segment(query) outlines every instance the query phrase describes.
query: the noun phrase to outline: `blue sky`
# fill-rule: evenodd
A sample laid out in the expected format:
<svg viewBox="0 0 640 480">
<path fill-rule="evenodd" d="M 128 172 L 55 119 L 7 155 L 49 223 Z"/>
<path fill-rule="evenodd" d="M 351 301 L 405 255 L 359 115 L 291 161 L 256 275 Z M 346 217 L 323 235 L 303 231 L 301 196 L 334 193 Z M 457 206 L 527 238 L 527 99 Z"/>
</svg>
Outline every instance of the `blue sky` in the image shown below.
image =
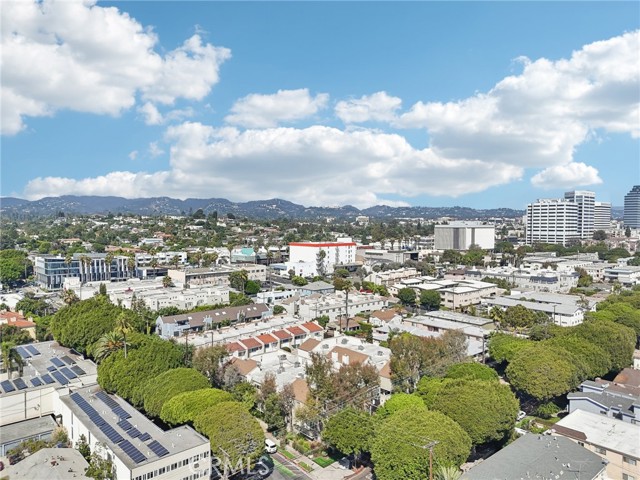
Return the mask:
<svg viewBox="0 0 640 480">
<path fill-rule="evenodd" d="M 65 194 L 225 198 L 241 201 L 278 197 L 307 205 L 375 204 L 522 208 L 535 198 L 560 196 L 569 189 L 594 189 L 598 199 L 621 206 L 625 192 L 640 181 L 640 2 L 99 2 L 95 4 L 46 1 L 40 3 L 2 2 L 2 135 L 1 194 L 32 199 Z"/>
</svg>

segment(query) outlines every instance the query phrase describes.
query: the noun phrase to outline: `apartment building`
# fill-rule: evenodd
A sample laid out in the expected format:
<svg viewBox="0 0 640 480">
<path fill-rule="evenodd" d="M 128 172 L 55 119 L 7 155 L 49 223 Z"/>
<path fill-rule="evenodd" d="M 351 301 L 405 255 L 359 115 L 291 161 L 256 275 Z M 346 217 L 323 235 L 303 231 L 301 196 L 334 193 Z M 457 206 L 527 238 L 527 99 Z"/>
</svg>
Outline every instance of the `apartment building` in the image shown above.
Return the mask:
<svg viewBox="0 0 640 480">
<path fill-rule="evenodd" d="M 566 192 L 564 198 L 578 205 L 578 237 L 581 239 L 590 239 L 592 236 L 594 231 L 595 217 L 595 193 L 591 191 L 573 191 L 569 192 Z"/>
</svg>

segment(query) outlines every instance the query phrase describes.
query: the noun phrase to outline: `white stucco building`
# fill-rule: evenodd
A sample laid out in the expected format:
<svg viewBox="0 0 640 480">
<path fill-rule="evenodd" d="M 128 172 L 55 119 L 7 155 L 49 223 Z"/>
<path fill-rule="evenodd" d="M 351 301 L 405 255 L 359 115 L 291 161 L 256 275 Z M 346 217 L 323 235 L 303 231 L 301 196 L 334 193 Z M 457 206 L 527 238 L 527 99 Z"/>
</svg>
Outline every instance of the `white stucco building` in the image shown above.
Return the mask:
<svg viewBox="0 0 640 480">
<path fill-rule="evenodd" d="M 289 261 L 286 265 L 288 270 L 292 268 L 298 273 L 295 265 L 299 263 L 305 265 L 305 274 L 312 270 L 312 275 L 316 275 L 323 272 L 329 274 L 333 273 L 335 266 L 342 264 L 350 264 L 355 262 L 356 248 L 356 243 L 349 238 L 338 238 L 337 242 L 294 242 L 289 244 Z"/>
<path fill-rule="evenodd" d="M 463 221 L 459 222 L 454 222 L 444 225 L 435 225 L 435 249 L 440 250 L 459 250 L 464 251 L 468 250 L 472 245 L 476 245 L 481 248 L 487 250 L 491 250 L 495 248 L 495 226 L 492 224 L 488 224 L 480 222 L 472 222 Z"/>
</svg>

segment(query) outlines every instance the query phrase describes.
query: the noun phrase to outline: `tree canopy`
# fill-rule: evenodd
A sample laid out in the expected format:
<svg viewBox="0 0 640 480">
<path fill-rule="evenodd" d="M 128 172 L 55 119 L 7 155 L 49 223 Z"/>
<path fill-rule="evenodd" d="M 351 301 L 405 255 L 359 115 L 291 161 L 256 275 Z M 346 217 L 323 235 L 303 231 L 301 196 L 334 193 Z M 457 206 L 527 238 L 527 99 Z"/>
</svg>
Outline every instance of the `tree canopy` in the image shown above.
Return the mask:
<svg viewBox="0 0 640 480">
<path fill-rule="evenodd" d="M 433 448 L 434 462 L 447 463 L 459 466 L 468 458 L 471 450 L 471 439 L 457 423 L 440 412 L 432 411 L 423 408 L 414 410 L 408 415 L 404 411 L 400 411 L 383 421 L 377 430 L 371 448 L 371 457 L 375 467 L 376 477 L 381 480 L 396 480 L 400 478 L 414 480 L 423 479 L 428 476 L 429 460 L 429 450 L 424 447 L 432 441 L 440 442 Z"/>
<path fill-rule="evenodd" d="M 209 380 L 203 375 L 193 368 L 176 368 L 162 373 L 156 377 L 148 381 L 144 390 L 144 409 L 147 414 L 153 417 L 159 417 L 162 409 L 165 403 L 176 395 L 184 392 L 202 389 L 209 387 Z"/>
<path fill-rule="evenodd" d="M 447 369 L 445 377 L 453 379 L 461 378 L 483 380 L 491 380 L 498 381 L 499 378 L 497 373 L 494 369 L 482 364 L 474 362 L 467 362 L 465 363 L 460 363 L 452 365 Z"/>
<path fill-rule="evenodd" d="M 195 417 L 194 426 L 197 431 L 209 438 L 212 453 L 221 459 L 229 461 L 231 465 L 237 465 L 239 461 L 246 462 L 248 457 L 252 463 L 258 460 L 264 448 L 264 434 L 258 422 L 246 409 L 240 402 L 221 402 L 205 410 Z"/>
<path fill-rule="evenodd" d="M 400 392 L 392 395 L 376 412 L 376 417 L 383 419 L 389 417 L 397 412 L 405 409 L 410 410 L 424 408 L 425 404 L 421 397 L 415 394 L 409 394 Z"/>
<path fill-rule="evenodd" d="M 123 350 L 119 350 L 106 358 L 98 367 L 98 383 L 107 391 L 117 394 L 138 408 L 143 404 L 145 387 L 147 382 L 165 371 L 183 366 L 183 353 L 177 345 L 154 336 L 149 336 L 136 333 L 129 335 L 131 348 L 126 359 Z"/>
<path fill-rule="evenodd" d="M 399 290 L 397 295 L 399 300 L 405 305 L 414 305 L 416 301 L 416 293 L 414 289 L 407 287 Z"/>
<path fill-rule="evenodd" d="M 205 411 L 209 408 L 219 403 L 233 401 L 234 399 L 231 393 L 215 388 L 204 388 L 177 394 L 163 404 L 160 416 L 161 420 L 171 426 L 179 425 L 193 422 L 196 416 Z"/>
<path fill-rule="evenodd" d="M 517 353 L 523 348 L 530 344 L 528 340 L 503 333 L 495 333 L 490 338 L 488 344 L 489 356 L 499 363 L 505 362 L 510 362 Z"/>
<path fill-rule="evenodd" d="M 54 337 L 61 345 L 72 348 L 84 354 L 93 355 L 93 344 L 103 335 L 114 330 L 116 326 L 116 319 L 123 309 L 111 303 L 107 297 L 99 295 L 92 298 L 63 307 L 54 315 L 51 324 L 51 329 Z"/>
<path fill-rule="evenodd" d="M 600 347 L 608 353 L 612 366 L 612 370 L 618 371 L 628 366 L 632 363 L 633 352 L 637 339 L 635 331 L 631 328 L 621 324 L 603 320 L 598 320 L 594 321 L 586 321 L 574 328 L 577 335 Z"/>
<path fill-rule="evenodd" d="M 440 293 L 434 290 L 424 290 L 420 292 L 419 303 L 425 308 L 429 310 L 439 310 L 441 302 L 441 297 Z"/>
<path fill-rule="evenodd" d="M 456 421 L 469 435 L 474 445 L 478 445 L 491 441 L 501 441 L 510 437 L 519 408 L 519 402 L 509 387 L 494 380 L 478 380 L 462 378 L 460 379 L 448 379 L 443 382 L 442 388 L 438 389 L 434 399 L 429 408 L 439 411 Z"/>
<path fill-rule="evenodd" d="M 0 283 L 10 286 L 16 286 L 20 281 L 25 279 L 25 274 L 28 268 L 31 264 L 27 257 L 27 253 L 19 250 L 10 249 L 0 250 Z"/>
<path fill-rule="evenodd" d="M 580 380 L 578 366 L 572 361 L 575 357 L 565 350 L 556 346 L 532 342 L 516 354 L 506 369 L 506 374 L 511 384 L 515 389 L 526 393 L 539 400 L 547 400 L 567 392 L 578 385 Z"/>
<path fill-rule="evenodd" d="M 374 436 L 374 425 L 372 417 L 367 413 L 360 410 L 356 410 L 352 408 L 347 408 L 334 415 L 328 420 L 322 433 L 323 440 L 336 449 L 344 454 L 353 454 L 359 457 L 363 453 L 369 451 L 371 441 Z"/>
</svg>

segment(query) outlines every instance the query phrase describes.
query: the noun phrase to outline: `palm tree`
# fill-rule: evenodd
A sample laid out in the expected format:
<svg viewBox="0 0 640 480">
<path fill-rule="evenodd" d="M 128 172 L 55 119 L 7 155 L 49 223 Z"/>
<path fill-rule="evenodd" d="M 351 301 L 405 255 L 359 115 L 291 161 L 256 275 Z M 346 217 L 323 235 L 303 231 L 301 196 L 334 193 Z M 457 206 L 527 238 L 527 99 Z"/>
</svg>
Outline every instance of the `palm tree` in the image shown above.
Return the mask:
<svg viewBox="0 0 640 480">
<path fill-rule="evenodd" d="M 16 346 L 14 342 L 10 341 L 6 341 L 1 343 L 1 352 L 2 356 L 3 364 L 7 373 L 8 379 L 11 379 L 11 373 L 13 369 L 13 364 L 16 364 L 19 376 L 22 376 L 23 370 L 23 362 L 22 358 L 14 347 Z"/>
<path fill-rule="evenodd" d="M 127 349 L 126 334 L 130 331 L 131 327 L 130 321 L 126 313 L 122 311 L 119 315 L 116 320 L 116 331 L 120 333 L 123 338 L 124 354 L 125 360 L 127 357 Z"/>
<path fill-rule="evenodd" d="M 115 330 L 102 335 L 94 345 L 93 354 L 95 361 L 99 363 L 106 358 L 112 353 L 122 348 L 126 345 L 123 334 Z"/>
</svg>

